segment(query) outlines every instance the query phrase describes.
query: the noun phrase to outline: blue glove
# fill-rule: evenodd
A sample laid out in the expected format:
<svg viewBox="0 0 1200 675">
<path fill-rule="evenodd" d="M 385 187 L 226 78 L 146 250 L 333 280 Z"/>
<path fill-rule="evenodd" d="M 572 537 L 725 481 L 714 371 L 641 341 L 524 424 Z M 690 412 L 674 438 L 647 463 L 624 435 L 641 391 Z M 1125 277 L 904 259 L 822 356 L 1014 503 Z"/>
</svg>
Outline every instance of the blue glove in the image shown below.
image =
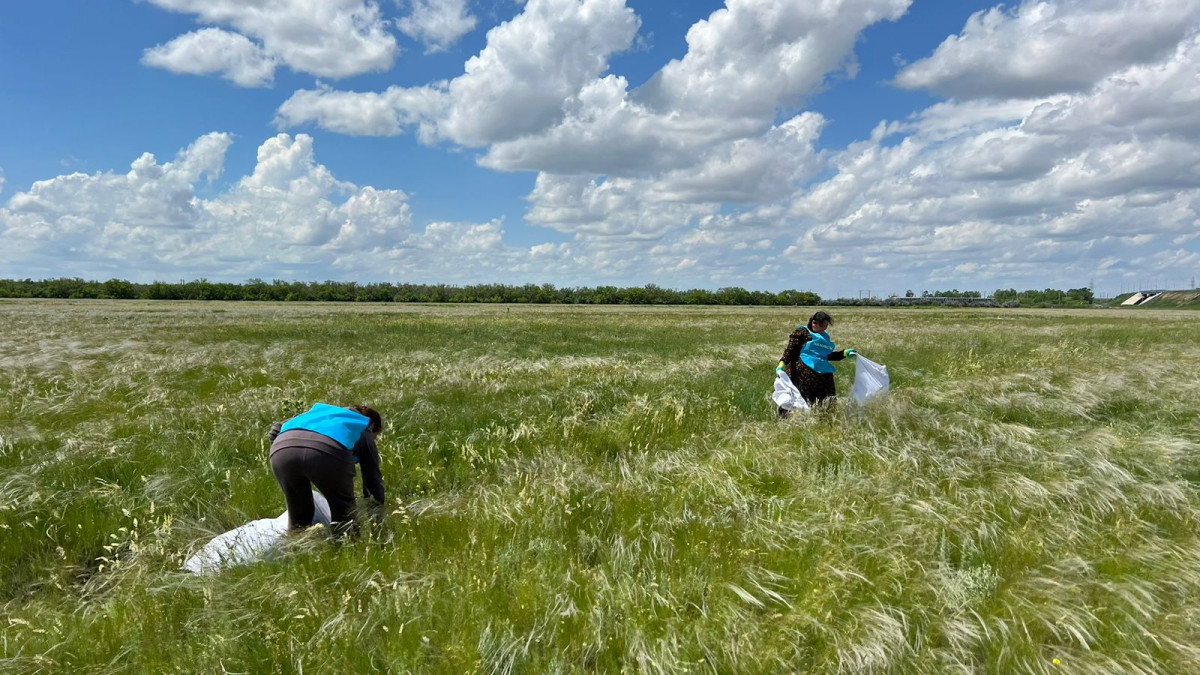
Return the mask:
<svg viewBox="0 0 1200 675">
<path fill-rule="evenodd" d="M 844 350 L 844 355 L 849 358 L 854 358 L 857 354 L 856 350 L 852 348 Z"/>
</svg>

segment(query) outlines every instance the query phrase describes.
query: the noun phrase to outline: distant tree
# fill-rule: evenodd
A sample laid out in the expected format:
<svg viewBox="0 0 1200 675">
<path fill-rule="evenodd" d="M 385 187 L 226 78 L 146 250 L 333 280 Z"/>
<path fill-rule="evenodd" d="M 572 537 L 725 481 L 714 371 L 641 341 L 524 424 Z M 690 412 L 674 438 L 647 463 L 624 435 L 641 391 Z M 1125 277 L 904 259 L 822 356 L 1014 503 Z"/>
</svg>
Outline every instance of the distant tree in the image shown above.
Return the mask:
<svg viewBox="0 0 1200 675">
<path fill-rule="evenodd" d="M 1089 305 L 1093 303 L 1094 299 L 1093 291 L 1089 288 L 1068 289 L 1067 294 L 1068 300 L 1073 303 Z"/>
<path fill-rule="evenodd" d="M 994 292 L 992 297 L 996 302 L 1001 303 L 1017 301 L 1018 293 L 1015 289 L 1009 288 L 1011 289 L 998 289 Z"/>
<path fill-rule="evenodd" d="M 137 293 L 132 283 L 114 278 L 103 283 L 101 293 L 99 297 L 115 299 L 132 299 L 137 297 Z"/>
<path fill-rule="evenodd" d="M 820 303 L 820 298 L 814 293 L 808 291 L 786 290 L 777 294 L 775 304 L 786 306 L 799 306 L 814 305 Z"/>
</svg>

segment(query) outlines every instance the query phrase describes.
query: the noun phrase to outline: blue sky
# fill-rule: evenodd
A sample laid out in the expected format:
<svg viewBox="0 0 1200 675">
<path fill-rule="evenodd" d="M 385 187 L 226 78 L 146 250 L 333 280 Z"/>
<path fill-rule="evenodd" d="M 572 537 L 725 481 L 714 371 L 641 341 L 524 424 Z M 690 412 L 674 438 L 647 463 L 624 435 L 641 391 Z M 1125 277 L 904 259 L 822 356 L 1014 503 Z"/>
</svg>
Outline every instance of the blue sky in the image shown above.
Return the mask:
<svg viewBox="0 0 1200 675">
<path fill-rule="evenodd" d="M 1200 267 L 1200 0 L 1055 0 L 1009 4 L 942 0 L 743 0 L 667 3 L 632 0 L 258 0 L 144 0 L 133 2 L 46 1 L 5 4 L 0 18 L 0 276 L 241 280 L 254 278 L 641 285 L 810 289 L 827 296 L 946 288 L 975 289 L 1094 286 L 1102 293 L 1147 286 L 1187 287 Z"/>
</svg>

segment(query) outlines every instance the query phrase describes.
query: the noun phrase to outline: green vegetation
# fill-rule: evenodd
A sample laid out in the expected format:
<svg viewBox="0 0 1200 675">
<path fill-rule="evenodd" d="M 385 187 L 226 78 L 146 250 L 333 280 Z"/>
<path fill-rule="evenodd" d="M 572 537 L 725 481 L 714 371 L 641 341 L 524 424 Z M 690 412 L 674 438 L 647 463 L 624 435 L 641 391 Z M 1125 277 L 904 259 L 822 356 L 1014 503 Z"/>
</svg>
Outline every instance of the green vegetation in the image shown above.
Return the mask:
<svg viewBox="0 0 1200 675">
<path fill-rule="evenodd" d="M 481 284 L 458 287 L 442 284 L 366 283 L 330 281 L 314 282 L 249 280 L 243 284 L 211 282 L 204 279 L 175 283 L 156 282 L 144 284 L 115 279 L 102 282 L 71 278 L 40 280 L 0 280 L 0 298 L 118 299 L 233 301 L 272 301 L 488 303 L 670 305 L 802 306 L 820 303 L 819 295 L 806 291 L 787 290 L 776 293 L 729 287 L 716 290 L 694 289 L 683 291 L 663 288 L 654 284 L 620 288 L 612 286 L 557 288 L 550 284 L 517 286 L 498 284 Z"/>
<path fill-rule="evenodd" d="M 0 672 L 687 672 L 1200 672 L 1200 379 L 1200 315 L 1182 312 L 908 309 L 835 311 L 834 338 L 889 366 L 895 389 L 881 401 L 778 421 L 766 396 L 787 334 L 811 309 L 8 301 L 0 310 Z M 294 538 L 279 557 L 205 578 L 176 571 L 183 558 L 217 532 L 282 512 L 282 498 L 266 463 L 265 429 L 314 401 L 367 403 L 382 411 L 389 426 L 381 440 L 389 499 L 386 521 L 357 540 L 335 543 L 314 532 Z M 854 367 L 846 363 L 837 373 L 839 391 L 848 392 Z"/>
<path fill-rule="evenodd" d="M 553 284 L 532 285 L 477 284 L 460 287 L 442 284 L 366 283 L 333 281 L 309 282 L 251 279 L 243 283 L 196 281 L 137 283 L 116 279 L 100 282 L 76 278 L 38 279 L 0 279 L 0 298 L 190 300 L 212 301 L 465 303 L 516 304 L 777 306 L 808 306 L 822 303 L 835 306 L 857 306 L 1052 307 L 1085 307 L 1093 305 L 1092 291 L 1086 288 L 1064 291 L 1053 289 L 1021 291 L 998 289 L 991 298 L 984 298 L 979 291 L 907 291 L 904 297 L 823 299 L 811 291 L 786 290 L 775 293 L 728 286 L 715 291 L 703 289 L 675 290 L 651 284 L 641 287 L 618 287 L 612 286 L 556 288 Z"/>
<path fill-rule="evenodd" d="M 1078 288 L 1065 291 L 1054 289 L 1019 291 L 1011 289 L 997 289 L 993 294 L 993 298 L 1000 304 L 1014 303 L 1021 306 L 1032 307 L 1084 307 L 1092 305 L 1094 300 L 1093 292 L 1088 288 Z"/>
</svg>

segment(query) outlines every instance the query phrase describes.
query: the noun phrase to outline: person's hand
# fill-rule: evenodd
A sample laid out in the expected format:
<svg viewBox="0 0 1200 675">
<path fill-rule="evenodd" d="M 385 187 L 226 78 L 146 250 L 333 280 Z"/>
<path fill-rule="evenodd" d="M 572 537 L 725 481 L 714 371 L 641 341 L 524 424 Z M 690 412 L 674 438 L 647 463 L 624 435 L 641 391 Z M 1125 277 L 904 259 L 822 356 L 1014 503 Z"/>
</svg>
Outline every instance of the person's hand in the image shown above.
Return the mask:
<svg viewBox="0 0 1200 675">
<path fill-rule="evenodd" d="M 856 350 L 852 348 L 846 349 L 844 353 L 846 357 L 850 358 L 854 358 L 857 354 Z"/>
</svg>

